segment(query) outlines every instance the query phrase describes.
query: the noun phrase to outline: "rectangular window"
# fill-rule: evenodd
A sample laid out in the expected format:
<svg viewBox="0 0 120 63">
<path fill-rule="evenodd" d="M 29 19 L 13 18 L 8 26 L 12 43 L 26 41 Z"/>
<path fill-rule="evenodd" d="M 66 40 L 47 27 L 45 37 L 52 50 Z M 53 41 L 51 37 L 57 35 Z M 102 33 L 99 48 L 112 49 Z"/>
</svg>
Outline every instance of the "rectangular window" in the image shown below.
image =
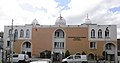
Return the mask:
<svg viewBox="0 0 120 63">
<path fill-rule="evenodd" d="M 90 42 L 90 46 L 89 44 L 90 48 L 91 49 L 96 49 L 97 47 L 96 42 Z"/>
<path fill-rule="evenodd" d="M 120 45 L 118 45 L 118 50 L 120 50 Z"/>
<path fill-rule="evenodd" d="M 7 41 L 7 47 L 10 47 L 10 41 Z"/>
<path fill-rule="evenodd" d="M 118 56 L 120 56 L 120 52 L 118 52 Z"/>
<path fill-rule="evenodd" d="M 54 42 L 54 48 L 57 49 L 63 49 L 64 47 L 64 42 Z"/>
</svg>

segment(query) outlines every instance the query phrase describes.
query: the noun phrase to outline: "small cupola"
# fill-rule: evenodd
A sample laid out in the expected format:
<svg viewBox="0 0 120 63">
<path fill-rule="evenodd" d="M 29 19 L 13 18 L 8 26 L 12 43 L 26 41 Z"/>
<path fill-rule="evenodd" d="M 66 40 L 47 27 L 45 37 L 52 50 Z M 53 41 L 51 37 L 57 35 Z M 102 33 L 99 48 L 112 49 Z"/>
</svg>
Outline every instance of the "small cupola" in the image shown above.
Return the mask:
<svg viewBox="0 0 120 63">
<path fill-rule="evenodd" d="M 85 23 L 83 24 L 92 24 L 91 20 L 88 18 L 88 14 L 87 13 L 87 18 L 85 19 Z"/>
<path fill-rule="evenodd" d="M 32 24 L 33 26 L 40 25 L 37 20 L 38 19 L 34 19 L 32 22 Z"/>
</svg>

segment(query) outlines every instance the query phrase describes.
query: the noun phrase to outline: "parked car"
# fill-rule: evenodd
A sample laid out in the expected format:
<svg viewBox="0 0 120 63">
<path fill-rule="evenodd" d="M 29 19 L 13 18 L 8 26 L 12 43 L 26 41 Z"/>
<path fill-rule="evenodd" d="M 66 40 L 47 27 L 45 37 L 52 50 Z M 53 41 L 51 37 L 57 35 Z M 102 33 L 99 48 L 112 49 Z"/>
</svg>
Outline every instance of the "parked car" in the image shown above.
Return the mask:
<svg viewBox="0 0 120 63">
<path fill-rule="evenodd" d="M 13 61 L 14 63 L 19 62 L 29 62 L 30 60 L 29 61 L 29 56 L 26 54 L 13 54 Z"/>
<path fill-rule="evenodd" d="M 85 55 L 71 55 L 66 58 L 62 60 L 62 63 L 88 63 L 87 60 L 87 56 Z"/>
<path fill-rule="evenodd" d="M 41 60 L 29 62 L 32 63 L 52 63 L 52 61 L 48 59 L 41 59 Z"/>
</svg>

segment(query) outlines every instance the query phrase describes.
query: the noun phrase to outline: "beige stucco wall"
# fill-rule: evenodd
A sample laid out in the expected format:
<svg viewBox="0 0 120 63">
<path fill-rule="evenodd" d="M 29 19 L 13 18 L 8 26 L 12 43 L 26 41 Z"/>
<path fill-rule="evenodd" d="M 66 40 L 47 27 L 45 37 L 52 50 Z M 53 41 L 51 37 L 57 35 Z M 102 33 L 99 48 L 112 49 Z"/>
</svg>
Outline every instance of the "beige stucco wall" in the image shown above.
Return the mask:
<svg viewBox="0 0 120 63">
<path fill-rule="evenodd" d="M 32 56 L 38 56 L 40 53 L 41 52 L 45 50 L 49 50 L 52 51 L 53 41 L 53 37 L 55 30 L 60 29 L 62 29 L 65 33 L 65 39 L 66 37 L 65 42 L 65 50 L 69 50 L 71 54 L 76 54 L 74 53 L 78 52 L 82 53 L 83 51 L 87 54 L 88 54 L 92 53 L 97 55 L 98 56 L 102 56 L 102 53 L 104 49 L 104 41 L 96 41 L 97 43 L 97 49 L 90 49 L 89 47 L 88 32 L 88 28 L 86 27 L 51 27 L 45 28 L 39 27 L 37 28 L 38 27 L 32 29 L 32 36 L 31 40 L 29 40 L 27 41 L 31 42 L 32 48 Z M 16 53 L 20 53 L 21 51 L 22 44 L 25 43 L 23 42 L 27 40 L 25 39 L 23 40 L 18 40 L 15 42 L 14 43 L 14 50 Z M 74 37 L 86 37 L 84 38 L 80 38 L 80 40 L 74 41 Z M 71 37 L 73 38 L 70 38 Z"/>
</svg>

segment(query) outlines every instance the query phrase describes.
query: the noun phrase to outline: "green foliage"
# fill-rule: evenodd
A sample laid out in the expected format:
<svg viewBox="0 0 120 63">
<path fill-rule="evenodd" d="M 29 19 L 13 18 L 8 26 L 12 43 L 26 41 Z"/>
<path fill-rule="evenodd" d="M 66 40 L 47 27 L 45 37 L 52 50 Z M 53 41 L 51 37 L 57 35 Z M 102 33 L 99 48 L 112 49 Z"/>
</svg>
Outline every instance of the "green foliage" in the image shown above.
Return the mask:
<svg viewBox="0 0 120 63">
<path fill-rule="evenodd" d="M 76 54 L 77 55 L 81 55 L 78 51 Z"/>
<path fill-rule="evenodd" d="M 47 50 L 46 50 L 42 52 L 40 52 L 40 58 L 51 58 L 51 51 Z"/>
<path fill-rule="evenodd" d="M 65 58 L 69 56 L 70 56 L 70 52 L 67 50 L 65 53 Z"/>
<path fill-rule="evenodd" d="M 83 50 L 82 55 L 86 55 L 86 54 Z"/>
</svg>

